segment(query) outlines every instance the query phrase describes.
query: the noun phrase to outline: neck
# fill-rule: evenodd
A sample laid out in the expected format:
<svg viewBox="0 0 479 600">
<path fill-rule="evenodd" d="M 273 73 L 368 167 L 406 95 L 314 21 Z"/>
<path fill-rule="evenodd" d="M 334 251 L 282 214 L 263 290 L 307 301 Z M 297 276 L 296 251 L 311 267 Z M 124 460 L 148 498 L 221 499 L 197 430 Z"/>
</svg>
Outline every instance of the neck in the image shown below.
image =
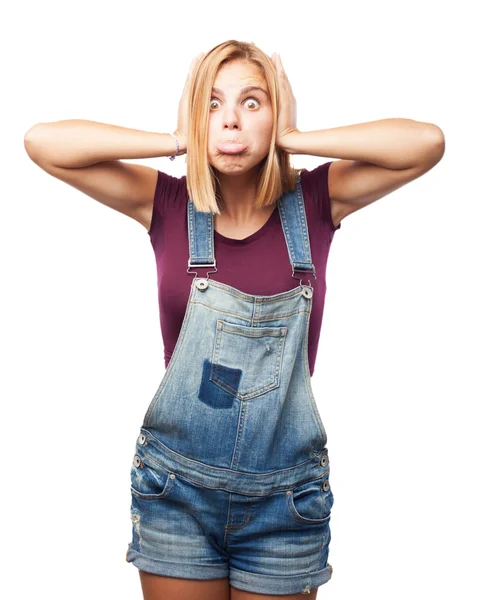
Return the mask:
<svg viewBox="0 0 479 600">
<path fill-rule="evenodd" d="M 256 197 L 258 177 L 258 173 L 254 168 L 246 173 L 238 175 L 226 175 L 217 172 L 218 188 L 218 194 L 222 200 L 224 206 L 221 210 L 221 214 L 240 224 L 247 222 L 258 210 L 253 205 Z"/>
</svg>

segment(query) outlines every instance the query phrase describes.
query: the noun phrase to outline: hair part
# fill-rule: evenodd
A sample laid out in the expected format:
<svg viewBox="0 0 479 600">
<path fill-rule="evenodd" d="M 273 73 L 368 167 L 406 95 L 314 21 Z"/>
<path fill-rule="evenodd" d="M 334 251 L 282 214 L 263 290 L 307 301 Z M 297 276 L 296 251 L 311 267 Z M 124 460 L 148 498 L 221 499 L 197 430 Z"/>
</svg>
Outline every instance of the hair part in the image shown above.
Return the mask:
<svg viewBox="0 0 479 600">
<path fill-rule="evenodd" d="M 213 166 L 209 164 L 207 155 L 208 127 L 211 93 L 218 71 L 223 65 L 238 59 L 246 60 L 260 68 L 266 82 L 273 112 L 273 130 L 269 152 L 258 166 L 260 170 L 254 207 L 262 208 L 276 203 L 283 194 L 295 189 L 297 175 L 300 171 L 293 168 L 290 163 L 290 154 L 275 145 L 279 102 L 279 91 L 275 67 L 271 59 L 253 43 L 229 40 L 216 46 L 206 53 L 198 63 L 192 75 L 188 104 L 187 173 L 186 178 L 188 194 L 198 211 L 219 214 L 224 205 L 218 191 L 219 183 Z"/>
</svg>

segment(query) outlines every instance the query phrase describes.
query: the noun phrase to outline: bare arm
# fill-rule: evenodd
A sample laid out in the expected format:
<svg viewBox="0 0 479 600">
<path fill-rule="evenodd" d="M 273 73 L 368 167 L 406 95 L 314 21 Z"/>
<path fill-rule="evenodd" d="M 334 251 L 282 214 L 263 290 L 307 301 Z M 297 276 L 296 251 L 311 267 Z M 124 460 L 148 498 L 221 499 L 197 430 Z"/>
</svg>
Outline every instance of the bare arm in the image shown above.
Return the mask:
<svg viewBox="0 0 479 600">
<path fill-rule="evenodd" d="M 28 155 L 43 170 L 102 203 L 136 220 L 149 230 L 153 211 L 154 195 L 158 178 L 157 170 L 144 165 L 129 163 L 120 159 L 135 159 L 170 156 L 176 153 L 176 143 L 173 137 L 167 133 L 154 133 L 86 120 L 73 119 L 46 123 L 38 123 L 28 130 L 24 137 L 24 145 Z M 192 61 L 180 101 L 178 112 L 178 126 L 174 132 L 179 144 L 179 155 L 185 154 L 187 150 L 188 126 L 188 101 L 192 76 L 199 63 L 201 55 Z"/>
<path fill-rule="evenodd" d="M 154 195 L 158 175 L 156 169 L 143 165 L 125 162 L 120 158 L 142 158 L 170 156 L 176 153 L 176 143 L 173 137 L 166 133 L 153 133 L 84 120 L 69 120 L 50 123 L 40 123 L 35 125 L 25 134 L 24 143 L 28 155 L 39 167 L 54 177 L 68 184 L 103 204 L 112 208 L 136 220 L 149 230 L 152 215 Z M 176 133 L 180 146 L 180 155 L 186 152 L 185 136 Z"/>
<path fill-rule="evenodd" d="M 134 159 L 171 156 L 176 153 L 176 144 L 174 139 L 170 134 L 149 132 L 86 120 L 73 119 L 47 123 L 38 123 L 28 130 L 25 135 L 24 142 L 27 152 L 34 161 L 40 160 L 55 166 L 66 168 L 75 168 L 89 166 L 100 162 L 123 159 Z M 180 146 L 180 155 L 185 153 L 187 147 L 183 136 L 177 135 Z"/>
</svg>

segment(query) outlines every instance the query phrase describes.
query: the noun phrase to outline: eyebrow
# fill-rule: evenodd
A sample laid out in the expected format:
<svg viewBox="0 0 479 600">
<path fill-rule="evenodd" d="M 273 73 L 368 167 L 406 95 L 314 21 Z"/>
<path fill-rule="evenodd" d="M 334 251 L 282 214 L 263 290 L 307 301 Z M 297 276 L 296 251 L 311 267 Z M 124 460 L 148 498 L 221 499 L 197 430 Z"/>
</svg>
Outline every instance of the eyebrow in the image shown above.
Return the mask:
<svg viewBox="0 0 479 600">
<path fill-rule="evenodd" d="M 268 95 L 266 91 L 262 88 L 258 86 L 249 85 L 251 86 L 244 87 L 240 92 L 240 95 L 243 95 L 252 91 L 259 91 L 263 92 L 266 96 Z M 224 96 L 223 92 L 219 89 L 215 87 L 212 88 L 212 93 L 216 93 L 220 96 L 224 97 Z"/>
</svg>

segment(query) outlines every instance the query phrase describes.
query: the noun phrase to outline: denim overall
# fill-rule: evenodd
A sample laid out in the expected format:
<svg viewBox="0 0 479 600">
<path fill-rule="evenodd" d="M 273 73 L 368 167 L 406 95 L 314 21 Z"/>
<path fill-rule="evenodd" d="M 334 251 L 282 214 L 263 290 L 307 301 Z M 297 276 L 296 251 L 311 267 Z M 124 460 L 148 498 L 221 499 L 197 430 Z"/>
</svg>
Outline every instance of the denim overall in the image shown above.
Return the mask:
<svg viewBox="0 0 479 600">
<path fill-rule="evenodd" d="M 331 579 L 332 567 L 327 563 L 330 538 L 329 521 L 334 498 L 329 483 L 329 462 L 326 433 L 313 396 L 308 359 L 308 332 L 314 292 L 310 280 L 307 286 L 297 275 L 314 274 L 305 209 L 298 175 L 295 191 L 285 193 L 277 203 L 292 268 L 292 277 L 300 282 L 295 288 L 269 296 L 251 295 L 207 277 L 216 269 L 213 213 L 198 212 L 190 199 L 187 206 L 189 253 L 188 269 L 213 267 L 205 279 L 194 272 L 185 315 L 177 343 L 163 378 L 147 410 L 136 445 L 131 474 L 133 540 L 128 549 L 127 561 L 146 571 L 176 577 L 211 579 L 230 576 L 231 585 L 252 592 L 271 594 L 305 593 Z"/>
</svg>

